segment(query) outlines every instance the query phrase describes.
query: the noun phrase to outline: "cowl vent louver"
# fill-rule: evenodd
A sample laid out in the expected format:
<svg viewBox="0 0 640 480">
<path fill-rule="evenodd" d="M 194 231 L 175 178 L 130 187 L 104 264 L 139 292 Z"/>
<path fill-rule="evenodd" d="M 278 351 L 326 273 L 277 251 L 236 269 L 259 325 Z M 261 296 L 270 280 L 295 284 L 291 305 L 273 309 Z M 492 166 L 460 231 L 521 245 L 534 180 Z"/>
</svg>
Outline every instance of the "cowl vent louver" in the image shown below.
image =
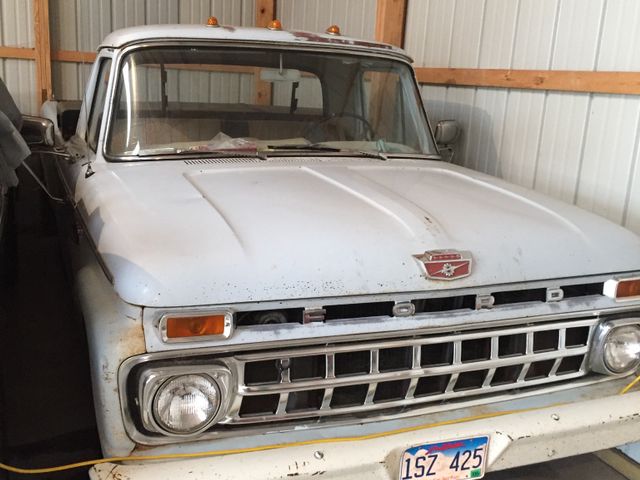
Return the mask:
<svg viewBox="0 0 640 480">
<path fill-rule="evenodd" d="M 241 163 L 245 164 L 254 163 L 258 163 L 263 161 L 257 158 L 247 158 L 227 157 L 225 158 L 214 158 L 196 159 L 184 160 L 184 163 L 188 165 L 197 165 L 218 164 Z"/>
</svg>

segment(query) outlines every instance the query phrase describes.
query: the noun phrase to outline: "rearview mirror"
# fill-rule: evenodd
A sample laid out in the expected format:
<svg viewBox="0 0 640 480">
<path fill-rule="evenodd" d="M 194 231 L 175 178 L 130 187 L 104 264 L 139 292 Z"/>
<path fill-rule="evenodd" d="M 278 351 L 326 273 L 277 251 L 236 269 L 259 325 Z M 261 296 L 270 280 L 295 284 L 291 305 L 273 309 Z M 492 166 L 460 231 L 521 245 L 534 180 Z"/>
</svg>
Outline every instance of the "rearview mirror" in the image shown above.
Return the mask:
<svg viewBox="0 0 640 480">
<path fill-rule="evenodd" d="M 293 69 L 269 69 L 265 68 L 260 71 L 260 80 L 267 82 L 297 82 L 300 80 L 301 74 L 299 70 Z"/>
<path fill-rule="evenodd" d="M 37 146 L 42 146 L 51 147 L 55 145 L 54 138 L 54 125 L 49 119 L 33 116 L 23 115 L 23 124 L 20 133 L 30 147 Z"/>
<path fill-rule="evenodd" d="M 456 120 L 442 120 L 437 123 L 434 134 L 436 142 L 439 146 L 446 146 L 454 144 L 458 139 L 461 132 L 461 128 L 459 124 Z"/>
</svg>

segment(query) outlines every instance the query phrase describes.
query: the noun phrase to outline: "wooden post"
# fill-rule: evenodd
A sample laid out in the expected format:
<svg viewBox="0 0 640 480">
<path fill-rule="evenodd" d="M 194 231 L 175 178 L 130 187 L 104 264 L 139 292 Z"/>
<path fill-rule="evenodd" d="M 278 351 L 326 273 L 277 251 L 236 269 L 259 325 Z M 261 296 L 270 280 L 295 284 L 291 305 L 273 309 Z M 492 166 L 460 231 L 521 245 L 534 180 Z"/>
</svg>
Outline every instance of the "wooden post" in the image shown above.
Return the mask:
<svg viewBox="0 0 640 480">
<path fill-rule="evenodd" d="M 407 5 L 407 0 L 377 0 L 375 37 L 376 41 L 388 43 L 402 48 L 404 41 L 404 35 Z"/>
<path fill-rule="evenodd" d="M 49 5 L 48 0 L 33 0 L 33 7 L 35 42 L 36 85 L 39 99 L 41 103 L 52 97 L 51 53 L 50 38 L 49 13 Z"/>
<path fill-rule="evenodd" d="M 256 22 L 255 26 L 259 28 L 265 27 L 275 18 L 276 10 L 276 0 L 256 0 Z"/>
<path fill-rule="evenodd" d="M 376 41 L 403 47 L 404 35 L 407 0 L 377 0 L 375 35 Z M 389 75 L 372 73 L 370 89 L 370 122 L 377 131 L 389 127 L 384 125 L 387 117 L 384 113 L 388 99 L 394 98 L 396 86 Z"/>
<path fill-rule="evenodd" d="M 259 28 L 264 28 L 275 18 L 276 10 L 276 0 L 256 0 L 256 21 L 255 26 Z M 259 105 L 270 105 L 272 98 L 272 84 L 269 82 L 264 82 L 260 80 L 259 75 L 260 70 L 257 68 L 254 76 L 255 82 L 255 103 Z"/>
</svg>

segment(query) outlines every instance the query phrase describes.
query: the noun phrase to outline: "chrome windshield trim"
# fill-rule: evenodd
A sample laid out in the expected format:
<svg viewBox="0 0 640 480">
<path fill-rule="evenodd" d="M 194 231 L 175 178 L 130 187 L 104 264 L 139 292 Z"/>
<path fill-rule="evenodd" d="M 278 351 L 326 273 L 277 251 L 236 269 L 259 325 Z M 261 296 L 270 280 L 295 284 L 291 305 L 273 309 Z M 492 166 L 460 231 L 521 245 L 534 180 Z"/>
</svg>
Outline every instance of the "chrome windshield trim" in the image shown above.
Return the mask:
<svg viewBox="0 0 640 480">
<path fill-rule="evenodd" d="M 398 59 L 409 64 L 413 64 L 413 58 L 403 51 L 383 48 L 368 45 L 346 44 L 316 43 L 312 42 L 259 40 L 215 39 L 206 39 L 195 37 L 186 37 L 168 40 L 160 38 L 156 39 L 135 40 L 114 48 L 120 51 L 144 46 L 167 45 L 178 45 L 182 44 L 193 45 L 205 45 L 238 46 L 244 48 L 276 48 L 291 51 L 292 47 L 299 51 L 316 51 L 328 53 L 333 53 L 337 52 L 380 57 Z"/>
<path fill-rule="evenodd" d="M 162 47 L 191 46 L 236 48 L 285 50 L 290 52 L 292 47 L 297 51 L 365 56 L 397 61 L 407 66 L 410 70 L 413 86 L 418 99 L 420 99 L 420 93 L 412 64 L 413 60 L 409 57 L 396 51 L 352 46 L 335 46 L 320 44 L 310 44 L 283 42 L 245 41 L 214 39 L 208 41 L 200 39 L 182 39 L 173 41 L 159 40 L 149 40 L 132 42 L 116 50 L 113 66 L 113 77 L 107 93 L 110 99 L 107 105 L 105 125 L 102 130 L 101 147 L 100 153 L 107 162 L 121 163 L 147 161 L 184 159 L 184 157 L 170 158 L 166 156 L 152 156 L 141 158 L 137 156 L 115 156 L 107 153 L 107 140 L 111 134 L 112 122 L 116 99 L 116 90 L 118 83 L 118 77 L 124 57 L 133 51 L 151 47 Z M 433 134 L 423 102 L 418 101 L 418 109 L 427 127 L 430 140 L 436 151 L 425 155 L 437 155 L 437 148 Z"/>
</svg>

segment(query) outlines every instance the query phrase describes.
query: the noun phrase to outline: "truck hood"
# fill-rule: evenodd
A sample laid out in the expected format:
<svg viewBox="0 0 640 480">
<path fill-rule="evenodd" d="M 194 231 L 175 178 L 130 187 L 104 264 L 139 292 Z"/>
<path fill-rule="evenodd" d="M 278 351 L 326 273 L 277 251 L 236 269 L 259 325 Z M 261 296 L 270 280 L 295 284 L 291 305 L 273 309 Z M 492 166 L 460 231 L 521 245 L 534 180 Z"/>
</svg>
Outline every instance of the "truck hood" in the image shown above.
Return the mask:
<svg viewBox="0 0 640 480">
<path fill-rule="evenodd" d="M 159 307 L 225 304 L 246 302 L 462 288 L 640 270 L 640 239 L 625 229 L 579 209 L 485 175 L 442 162 L 421 160 L 317 159 L 282 158 L 265 162 L 177 161 L 95 165 L 95 174 L 78 186 L 78 201 L 92 238 L 121 298 L 132 304 Z M 453 281 L 427 280 L 424 266 L 415 256 L 434 249 L 470 250 L 474 260 L 471 276 Z"/>
</svg>

